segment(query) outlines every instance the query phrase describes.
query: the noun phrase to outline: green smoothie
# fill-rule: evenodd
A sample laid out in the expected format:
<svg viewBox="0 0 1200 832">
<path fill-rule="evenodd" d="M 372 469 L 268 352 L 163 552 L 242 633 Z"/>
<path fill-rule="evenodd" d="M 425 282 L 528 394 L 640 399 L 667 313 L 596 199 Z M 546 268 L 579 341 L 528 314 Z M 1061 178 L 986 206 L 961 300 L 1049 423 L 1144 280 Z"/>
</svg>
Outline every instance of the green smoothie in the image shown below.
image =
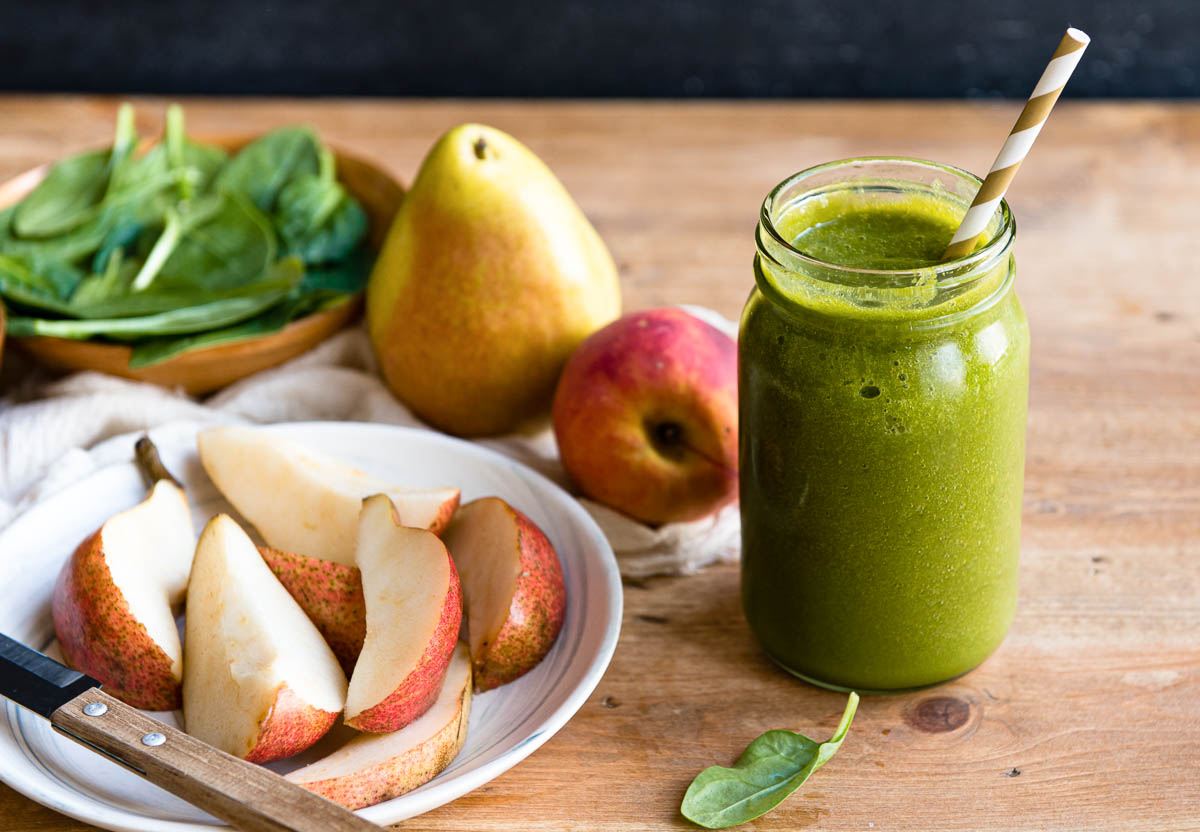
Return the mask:
<svg viewBox="0 0 1200 832">
<path fill-rule="evenodd" d="M 826 686 L 871 691 L 912 689 L 951 679 L 973 668 L 1000 645 L 1015 609 L 1029 353 L 1026 321 L 1013 287 L 1012 229 L 1006 210 L 993 222 L 995 238 L 957 266 L 938 262 L 970 198 L 945 191 L 940 179 L 913 172 L 914 181 L 861 177 L 839 184 L 835 177 L 810 193 L 794 188 L 785 204 L 767 204 L 756 263 L 756 286 L 743 313 L 740 336 L 740 498 L 743 532 L 742 598 L 750 628 L 774 660 L 796 675 Z"/>
</svg>

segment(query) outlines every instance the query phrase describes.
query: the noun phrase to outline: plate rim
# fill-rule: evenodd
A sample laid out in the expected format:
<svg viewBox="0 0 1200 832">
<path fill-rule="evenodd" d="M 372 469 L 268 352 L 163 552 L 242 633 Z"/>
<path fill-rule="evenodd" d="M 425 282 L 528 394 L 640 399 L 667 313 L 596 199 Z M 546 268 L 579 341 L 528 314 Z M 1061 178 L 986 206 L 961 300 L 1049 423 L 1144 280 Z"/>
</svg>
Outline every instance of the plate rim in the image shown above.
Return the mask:
<svg viewBox="0 0 1200 832">
<path fill-rule="evenodd" d="M 323 431 L 348 430 L 402 434 L 419 441 L 448 447 L 484 459 L 490 467 L 498 465 L 514 469 L 518 475 L 557 495 L 580 530 L 597 544 L 596 561 L 602 568 L 603 580 L 609 599 L 607 620 L 593 660 L 589 663 L 580 682 L 570 691 L 560 705 L 536 726 L 533 733 L 479 767 L 423 794 L 411 811 L 387 814 L 387 805 L 406 796 L 355 811 L 363 818 L 382 825 L 400 822 L 451 802 L 476 789 L 515 766 L 548 741 L 583 707 L 607 670 L 618 643 L 623 613 L 623 591 L 618 564 L 610 543 L 594 519 L 567 491 L 540 472 L 487 446 L 417 427 L 367 422 L 313 420 L 257 424 L 234 419 L 209 424 L 183 420 L 128 434 L 148 433 L 152 436 L 165 433 L 194 434 L 202 429 L 223 424 L 243 424 L 283 434 L 311 429 Z M 24 709 L 12 701 L 0 699 L 0 751 L 10 745 L 21 754 L 21 766 L 14 766 L 9 754 L 0 754 L 0 781 L 25 797 L 63 815 L 118 832 L 219 832 L 231 828 L 225 825 L 161 819 L 135 815 L 86 793 L 78 792 L 83 807 L 58 798 L 59 785 L 45 792 L 46 776 L 22 749 L 21 734 L 15 723 Z M 25 510 L 0 533 L 0 541 L 59 502 L 85 492 L 90 482 L 135 467 L 132 461 L 103 465 Z"/>
</svg>

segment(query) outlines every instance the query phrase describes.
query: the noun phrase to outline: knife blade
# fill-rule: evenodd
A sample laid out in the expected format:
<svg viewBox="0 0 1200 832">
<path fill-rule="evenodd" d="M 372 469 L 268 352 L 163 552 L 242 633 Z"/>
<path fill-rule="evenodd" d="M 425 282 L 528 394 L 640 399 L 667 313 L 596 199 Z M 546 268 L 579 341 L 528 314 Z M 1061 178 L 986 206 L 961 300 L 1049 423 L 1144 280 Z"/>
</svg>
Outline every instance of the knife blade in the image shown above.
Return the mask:
<svg viewBox="0 0 1200 832">
<path fill-rule="evenodd" d="M 112 759 L 159 786 L 236 827 L 251 832 L 378 832 L 380 827 L 262 767 L 234 757 L 149 716 L 102 691 L 96 681 L 0 633 L 0 695 L 49 719 L 51 727 L 86 747 Z"/>
</svg>

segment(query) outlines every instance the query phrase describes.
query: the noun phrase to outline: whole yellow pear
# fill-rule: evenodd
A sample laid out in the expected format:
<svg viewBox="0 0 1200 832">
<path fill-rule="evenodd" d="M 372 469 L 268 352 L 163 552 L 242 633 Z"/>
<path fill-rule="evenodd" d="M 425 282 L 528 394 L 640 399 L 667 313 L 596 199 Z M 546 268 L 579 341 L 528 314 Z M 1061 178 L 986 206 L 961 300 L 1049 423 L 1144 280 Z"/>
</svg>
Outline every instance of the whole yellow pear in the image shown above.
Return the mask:
<svg viewBox="0 0 1200 832">
<path fill-rule="evenodd" d="M 366 316 L 370 337 L 384 377 L 391 389 L 416 415 L 437 428 L 462 436 L 493 435 L 513 430 L 548 411 L 559 373 L 570 354 L 583 339 L 620 315 L 620 291 L 615 265 L 602 240 L 556 177 L 539 158 L 509 134 L 480 124 L 463 124 L 447 132 L 430 150 L 392 225 L 367 287 Z"/>
</svg>

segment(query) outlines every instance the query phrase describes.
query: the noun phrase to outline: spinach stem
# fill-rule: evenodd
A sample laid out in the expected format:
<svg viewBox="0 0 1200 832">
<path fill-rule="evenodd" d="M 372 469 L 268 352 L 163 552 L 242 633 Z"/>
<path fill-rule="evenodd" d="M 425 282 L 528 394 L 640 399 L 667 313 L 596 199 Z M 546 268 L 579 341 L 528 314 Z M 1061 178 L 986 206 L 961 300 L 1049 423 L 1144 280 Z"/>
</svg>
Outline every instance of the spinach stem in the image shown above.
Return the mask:
<svg viewBox="0 0 1200 832">
<path fill-rule="evenodd" d="M 131 152 L 137 139 L 134 122 L 134 109 L 130 103 L 126 102 L 119 107 L 113 146 L 111 152 L 110 164 L 114 167 L 116 163 Z"/>
<path fill-rule="evenodd" d="M 131 291 L 142 291 L 149 287 L 177 245 L 182 233 L 182 222 L 178 213 L 174 208 L 170 207 L 165 209 L 166 222 L 165 227 L 131 285 Z"/>
<path fill-rule="evenodd" d="M 329 148 L 322 148 L 319 158 L 319 178 L 326 186 L 322 199 L 312 219 L 312 228 L 321 228 L 338 207 L 343 199 L 344 191 L 335 179 L 335 156 Z"/>
<path fill-rule="evenodd" d="M 124 252 L 123 247 L 119 246 L 113 250 L 108 259 L 103 275 L 103 279 L 107 281 L 114 280 L 119 270 L 123 260 Z"/>
<path fill-rule="evenodd" d="M 185 149 L 186 135 L 183 109 L 178 103 L 169 105 L 166 115 L 166 138 L 169 166 L 174 171 L 180 171 L 185 168 Z M 178 179 L 180 199 L 185 201 L 191 199 L 194 194 L 193 184 L 189 177 L 182 176 Z"/>
</svg>

